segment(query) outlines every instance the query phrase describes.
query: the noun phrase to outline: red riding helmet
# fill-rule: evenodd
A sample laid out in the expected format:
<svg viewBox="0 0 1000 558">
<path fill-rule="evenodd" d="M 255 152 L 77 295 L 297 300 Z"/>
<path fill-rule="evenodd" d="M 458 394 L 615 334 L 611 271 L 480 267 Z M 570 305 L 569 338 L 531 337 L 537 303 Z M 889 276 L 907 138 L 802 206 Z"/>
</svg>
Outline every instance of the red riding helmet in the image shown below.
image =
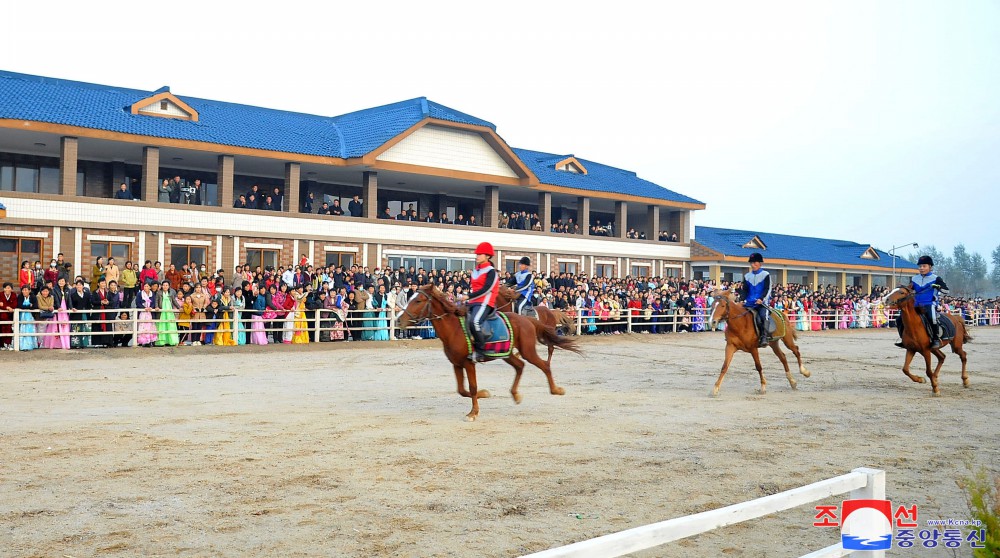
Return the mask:
<svg viewBox="0 0 1000 558">
<path fill-rule="evenodd" d="M 481 242 L 477 247 L 474 253 L 478 255 L 481 254 L 486 255 L 491 257 L 495 256 L 494 249 L 490 243 L 486 242 Z"/>
</svg>

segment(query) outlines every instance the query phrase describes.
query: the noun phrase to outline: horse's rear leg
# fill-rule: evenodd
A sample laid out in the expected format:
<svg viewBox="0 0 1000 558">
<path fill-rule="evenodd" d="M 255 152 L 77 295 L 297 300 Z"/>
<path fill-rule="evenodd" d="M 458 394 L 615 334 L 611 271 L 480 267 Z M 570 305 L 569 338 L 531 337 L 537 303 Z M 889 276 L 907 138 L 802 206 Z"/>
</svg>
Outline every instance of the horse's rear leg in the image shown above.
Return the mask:
<svg viewBox="0 0 1000 558">
<path fill-rule="evenodd" d="M 932 354 L 930 350 L 925 349 L 921 354 L 924 358 L 925 362 L 926 375 L 930 381 L 932 389 L 932 394 L 936 396 L 941 394 L 938 384 L 937 374 L 931 369 L 931 356 Z M 941 364 L 940 359 L 937 368 L 939 371 Z"/>
<path fill-rule="evenodd" d="M 766 380 L 763 374 L 763 369 L 762 364 L 760 358 L 759 351 L 756 347 L 752 347 L 751 354 L 754 360 L 755 366 L 758 372 L 761 384 L 760 388 L 759 393 L 763 395 L 766 394 Z"/>
<path fill-rule="evenodd" d="M 711 394 L 713 397 L 718 396 L 723 379 L 728 369 L 736 351 L 736 347 L 732 343 L 727 343 L 724 362 L 719 376 L 715 384 Z"/>
<path fill-rule="evenodd" d="M 565 395 L 565 390 L 561 387 L 557 386 L 554 380 L 550 367 L 547 362 L 541 359 L 536 350 L 535 345 L 535 339 L 531 338 L 526 339 L 522 337 L 527 342 L 522 346 L 518 347 L 523 358 L 541 370 L 546 376 L 549 385 L 550 393 L 554 395 Z"/>
<path fill-rule="evenodd" d="M 961 341 L 957 341 L 952 343 L 952 351 L 959 356 L 962 364 L 961 376 L 963 383 L 963 387 L 969 387 L 970 382 L 967 370 L 967 355 L 962 346 Z"/>
<path fill-rule="evenodd" d="M 800 373 L 807 378 L 811 376 L 811 372 L 804 366 L 799 349 L 794 341 L 794 336 L 788 333 L 783 339 L 783 341 L 796 358 Z"/>
<path fill-rule="evenodd" d="M 775 342 L 770 344 L 770 346 L 780 361 L 784 368 L 785 373 L 790 385 L 793 390 L 797 389 L 797 383 L 791 374 L 787 359 L 777 342 Z"/>
<path fill-rule="evenodd" d="M 515 369 L 515 377 L 510 391 L 515 403 L 519 404 L 522 400 L 522 397 L 518 390 L 519 384 L 525 363 L 513 353 L 504 360 Z"/>
<path fill-rule="evenodd" d="M 910 373 L 910 366 L 913 359 L 915 355 L 915 352 L 908 349 L 907 351 L 902 370 L 906 376 L 910 378 L 913 382 L 918 383 L 923 383 L 925 382 L 923 378 L 915 376 Z"/>
</svg>

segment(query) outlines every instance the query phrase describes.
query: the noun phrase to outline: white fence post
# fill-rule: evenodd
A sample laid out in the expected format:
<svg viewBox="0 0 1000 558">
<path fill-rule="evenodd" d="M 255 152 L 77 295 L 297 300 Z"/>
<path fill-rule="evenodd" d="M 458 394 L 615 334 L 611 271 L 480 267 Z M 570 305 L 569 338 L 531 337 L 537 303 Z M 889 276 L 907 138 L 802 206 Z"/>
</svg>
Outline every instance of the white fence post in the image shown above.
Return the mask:
<svg viewBox="0 0 1000 558">
<path fill-rule="evenodd" d="M 866 475 L 867 480 L 866 486 L 852 490 L 850 494 L 850 499 L 867 499 L 884 500 L 886 483 L 884 470 L 880 470 L 862 467 L 852 470 L 853 473 L 858 473 Z M 885 558 L 885 550 L 878 551 L 856 551 L 851 556 L 858 558 Z"/>
<path fill-rule="evenodd" d="M 140 346 L 138 342 L 138 320 L 139 308 L 131 308 L 131 322 L 132 344 L 133 348 L 138 348 Z"/>
<path fill-rule="evenodd" d="M 625 310 L 627 313 L 626 317 L 627 325 L 627 333 L 633 333 L 632 308 L 626 308 Z"/>
<path fill-rule="evenodd" d="M 13 313 L 12 320 L 12 336 L 13 343 L 12 347 L 14 351 L 20 351 L 20 309 L 15 309 Z"/>
</svg>

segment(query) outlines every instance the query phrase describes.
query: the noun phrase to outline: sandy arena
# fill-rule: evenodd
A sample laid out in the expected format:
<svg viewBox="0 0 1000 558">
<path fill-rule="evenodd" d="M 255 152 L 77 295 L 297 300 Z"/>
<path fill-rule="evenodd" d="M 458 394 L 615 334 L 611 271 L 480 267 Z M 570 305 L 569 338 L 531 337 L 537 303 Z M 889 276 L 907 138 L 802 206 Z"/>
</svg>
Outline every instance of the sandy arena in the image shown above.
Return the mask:
<svg viewBox="0 0 1000 558">
<path fill-rule="evenodd" d="M 284 347 L 199 348 L 44 351 L 0 355 L 0 556 L 90 557 L 399 556 L 511 557 L 771 494 L 867 466 L 886 469 L 889 499 L 919 506 L 919 520 L 970 517 L 956 482 L 968 457 L 996 472 L 1000 467 L 1000 329 L 975 328 L 968 349 L 971 388 L 961 388 L 959 359 L 950 353 L 941 374 L 942 397 L 931 397 L 929 384 L 913 384 L 900 371 L 904 352 L 893 346 L 894 331 L 804 333 L 799 341 L 811 378 L 798 377 L 799 391 L 791 391 L 774 354 L 762 355 L 769 392 L 761 397 L 750 355 L 738 354 L 716 400 L 708 396 L 723 360 L 722 334 L 583 338 L 584 357 L 557 351 L 553 363 L 556 380 L 568 394 L 549 396 L 542 373 L 529 366 L 520 387 L 525 401 L 516 406 L 508 395 L 513 370 L 501 362 L 480 366 L 480 387 L 492 391 L 475 423 L 464 422 L 470 401 L 456 395 L 453 374 L 436 340 L 391 343 L 346 343 Z M 814 507 L 804 506 L 778 515 L 723 529 L 641 553 L 645 556 L 681 556 L 794 557 L 837 542 L 839 529 L 812 527 Z M 951 550 L 912 548 L 906 556 L 952 556 Z"/>
</svg>

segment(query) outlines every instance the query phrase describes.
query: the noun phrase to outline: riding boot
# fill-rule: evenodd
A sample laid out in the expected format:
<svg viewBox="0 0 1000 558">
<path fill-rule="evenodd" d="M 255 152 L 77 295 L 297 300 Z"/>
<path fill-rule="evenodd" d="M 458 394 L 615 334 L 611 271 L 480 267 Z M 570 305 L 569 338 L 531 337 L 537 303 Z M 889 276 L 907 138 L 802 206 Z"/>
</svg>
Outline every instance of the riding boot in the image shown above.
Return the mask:
<svg viewBox="0 0 1000 558">
<path fill-rule="evenodd" d="M 933 333 L 932 336 L 930 348 L 932 349 L 937 349 L 942 346 L 942 342 L 940 338 L 940 330 L 938 325 L 934 324 L 931 328 Z"/>
<path fill-rule="evenodd" d="M 895 343 L 896 347 L 905 348 L 902 340 L 903 330 L 903 324 L 901 316 L 897 316 L 895 321 L 897 330 L 899 334 L 900 338 L 899 342 Z"/>
<path fill-rule="evenodd" d="M 486 358 L 482 348 L 484 343 L 482 332 L 478 331 L 471 327 L 470 331 L 473 343 L 473 350 L 468 357 L 471 360 L 478 362 L 483 362 Z"/>
</svg>

